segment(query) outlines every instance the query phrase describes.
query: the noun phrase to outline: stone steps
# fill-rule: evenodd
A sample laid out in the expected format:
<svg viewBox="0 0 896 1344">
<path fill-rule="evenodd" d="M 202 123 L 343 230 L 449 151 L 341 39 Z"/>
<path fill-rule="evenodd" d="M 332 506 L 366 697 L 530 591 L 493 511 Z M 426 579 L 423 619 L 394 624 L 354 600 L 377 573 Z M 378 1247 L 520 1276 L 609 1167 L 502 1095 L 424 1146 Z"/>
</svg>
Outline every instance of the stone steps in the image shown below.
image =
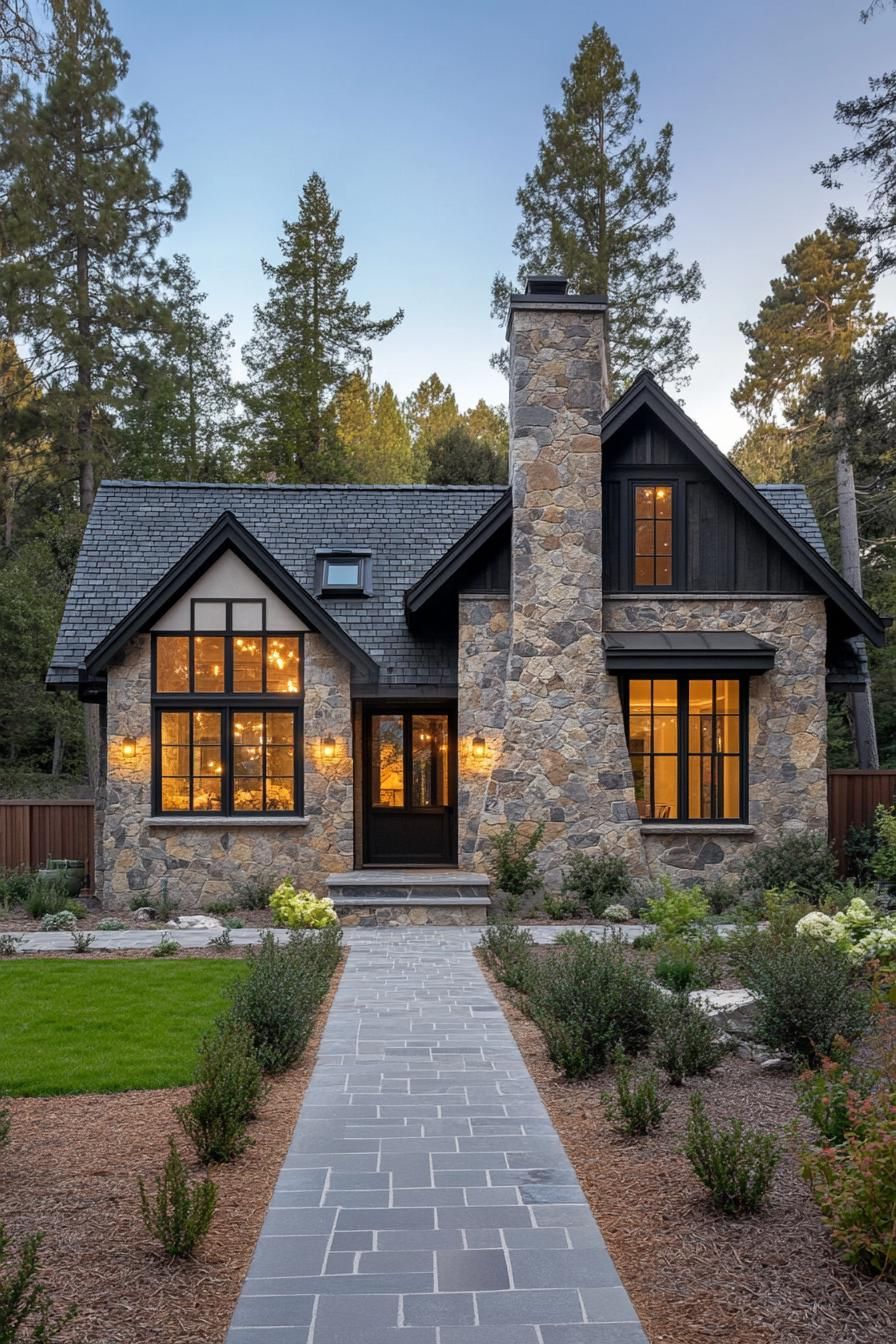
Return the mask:
<svg viewBox="0 0 896 1344">
<path fill-rule="evenodd" d="M 332 899 L 344 926 L 377 927 L 399 927 L 411 925 L 485 925 L 490 901 L 488 894 L 489 880 L 486 875 L 454 869 L 364 869 L 330 876 L 327 880 L 328 894 Z"/>
</svg>

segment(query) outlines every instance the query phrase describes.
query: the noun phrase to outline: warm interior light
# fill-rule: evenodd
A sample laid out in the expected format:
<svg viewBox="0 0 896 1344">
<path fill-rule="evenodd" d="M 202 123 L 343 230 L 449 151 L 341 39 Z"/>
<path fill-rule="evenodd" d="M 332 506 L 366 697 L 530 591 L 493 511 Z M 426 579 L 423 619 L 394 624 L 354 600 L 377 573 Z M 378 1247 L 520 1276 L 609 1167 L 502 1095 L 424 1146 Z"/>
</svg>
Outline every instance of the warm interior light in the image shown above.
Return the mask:
<svg viewBox="0 0 896 1344">
<path fill-rule="evenodd" d="M 325 759 L 332 759 L 335 755 L 336 746 L 335 739 L 331 736 L 327 736 L 322 739 L 322 754 Z"/>
<path fill-rule="evenodd" d="M 136 739 L 132 737 L 128 736 L 123 738 L 122 745 L 122 754 L 126 759 L 134 758 L 136 754 Z"/>
<path fill-rule="evenodd" d="M 472 753 L 474 757 L 481 758 L 485 756 L 486 745 L 484 737 L 478 735 L 473 738 L 472 745 Z"/>
</svg>

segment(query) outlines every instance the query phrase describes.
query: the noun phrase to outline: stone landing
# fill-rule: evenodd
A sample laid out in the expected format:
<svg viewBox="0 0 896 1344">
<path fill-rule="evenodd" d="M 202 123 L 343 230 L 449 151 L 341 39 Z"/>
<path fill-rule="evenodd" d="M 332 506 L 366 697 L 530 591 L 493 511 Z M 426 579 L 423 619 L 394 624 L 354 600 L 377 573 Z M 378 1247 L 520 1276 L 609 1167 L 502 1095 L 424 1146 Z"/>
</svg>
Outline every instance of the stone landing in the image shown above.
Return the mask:
<svg viewBox="0 0 896 1344">
<path fill-rule="evenodd" d="M 397 927 L 431 925 L 485 925 L 490 904 L 488 893 L 489 879 L 483 874 L 453 869 L 407 870 L 385 869 L 366 869 L 347 873 L 334 874 L 327 879 L 327 887 L 344 927 Z"/>
</svg>

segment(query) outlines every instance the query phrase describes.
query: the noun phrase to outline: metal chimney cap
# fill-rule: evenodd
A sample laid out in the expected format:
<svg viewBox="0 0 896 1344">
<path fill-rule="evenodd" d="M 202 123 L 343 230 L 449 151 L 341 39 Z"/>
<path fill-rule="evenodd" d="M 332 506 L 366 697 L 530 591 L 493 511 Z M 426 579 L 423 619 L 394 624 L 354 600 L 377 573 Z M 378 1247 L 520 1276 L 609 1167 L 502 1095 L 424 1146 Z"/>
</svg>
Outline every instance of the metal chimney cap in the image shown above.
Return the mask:
<svg viewBox="0 0 896 1344">
<path fill-rule="evenodd" d="M 529 295 L 541 294 L 546 295 L 564 295 L 568 294 L 569 281 L 567 277 L 560 275 L 532 275 L 527 278 L 525 293 Z"/>
</svg>

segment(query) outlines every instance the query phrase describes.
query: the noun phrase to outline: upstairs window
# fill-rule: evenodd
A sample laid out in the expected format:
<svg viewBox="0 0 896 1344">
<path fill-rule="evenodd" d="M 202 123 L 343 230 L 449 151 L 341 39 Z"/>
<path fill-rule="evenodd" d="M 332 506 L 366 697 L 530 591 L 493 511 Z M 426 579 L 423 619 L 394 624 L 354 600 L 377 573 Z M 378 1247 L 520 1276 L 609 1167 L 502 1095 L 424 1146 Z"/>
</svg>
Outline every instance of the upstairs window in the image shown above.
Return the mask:
<svg viewBox="0 0 896 1344">
<path fill-rule="evenodd" d="M 164 695 L 203 694 L 214 696 L 227 694 L 300 695 L 302 687 L 301 642 L 298 634 L 268 632 L 265 628 L 265 603 L 261 601 L 237 601 L 217 602 L 197 600 L 193 603 L 192 632 L 179 634 L 155 634 L 153 693 Z"/>
<path fill-rule="evenodd" d="M 737 821 L 746 819 L 746 718 L 747 682 L 745 678 L 683 678 L 631 679 L 625 684 L 626 730 L 639 812 L 644 821 Z"/>
<path fill-rule="evenodd" d="M 321 550 L 316 553 L 315 584 L 316 596 L 335 597 L 370 596 L 372 592 L 372 557 L 369 551 L 351 551 Z"/>
<path fill-rule="evenodd" d="M 673 485 L 667 484 L 637 484 L 634 489 L 634 573 L 635 587 L 669 588 L 673 581 Z"/>
</svg>

